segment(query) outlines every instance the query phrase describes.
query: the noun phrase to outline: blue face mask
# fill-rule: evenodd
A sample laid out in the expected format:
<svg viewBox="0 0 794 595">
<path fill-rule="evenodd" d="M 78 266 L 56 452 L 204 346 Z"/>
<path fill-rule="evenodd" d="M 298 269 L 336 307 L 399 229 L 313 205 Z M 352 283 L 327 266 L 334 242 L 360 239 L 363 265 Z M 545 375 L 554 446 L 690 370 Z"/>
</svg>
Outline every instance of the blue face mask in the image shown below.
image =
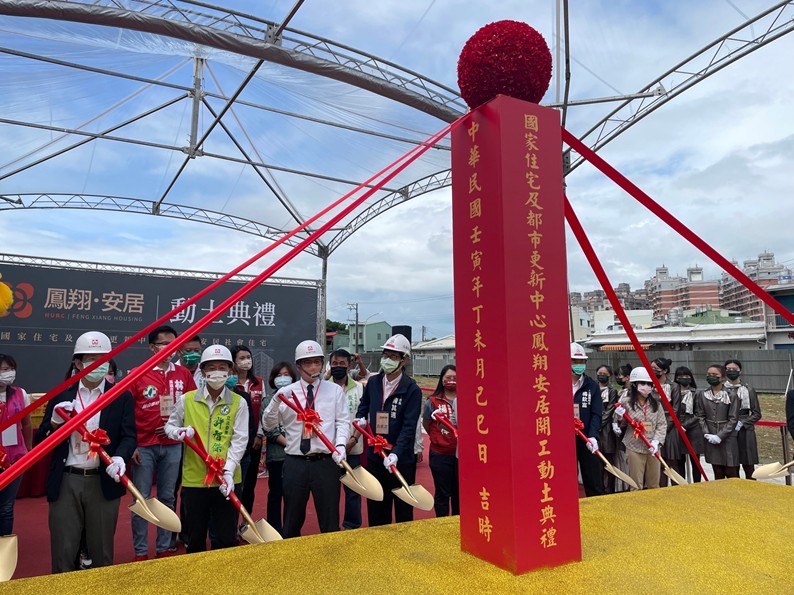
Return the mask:
<svg viewBox="0 0 794 595">
<path fill-rule="evenodd" d="M 586 368 L 586 364 L 572 364 L 571 367 L 573 374 L 580 376 L 584 373 Z"/>
<path fill-rule="evenodd" d="M 293 383 L 292 378 L 288 376 L 276 376 L 273 381 L 275 386 L 278 388 L 282 388 L 287 386 Z"/>
<path fill-rule="evenodd" d="M 230 375 L 225 382 L 225 386 L 231 389 L 233 389 L 237 386 L 238 382 L 238 378 L 237 375 Z"/>
</svg>

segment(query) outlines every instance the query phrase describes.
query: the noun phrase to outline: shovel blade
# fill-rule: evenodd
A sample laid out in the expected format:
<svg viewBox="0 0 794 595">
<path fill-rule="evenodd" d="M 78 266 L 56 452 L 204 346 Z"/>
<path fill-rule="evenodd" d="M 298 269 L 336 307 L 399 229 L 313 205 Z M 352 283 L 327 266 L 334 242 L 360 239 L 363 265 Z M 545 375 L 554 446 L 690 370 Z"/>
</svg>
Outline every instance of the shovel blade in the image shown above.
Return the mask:
<svg viewBox="0 0 794 595">
<path fill-rule="evenodd" d="M 383 501 L 383 488 L 379 481 L 370 473 L 362 467 L 357 467 L 346 472 L 340 479 L 345 486 L 364 497 L 376 501 Z"/>
<path fill-rule="evenodd" d="M 421 510 L 428 511 L 432 509 L 434 505 L 434 498 L 424 487 L 418 484 L 414 484 L 407 489 L 404 487 L 397 488 L 392 490 L 393 494 L 408 504 Z"/>
<path fill-rule="evenodd" d="M 16 569 L 18 557 L 18 544 L 16 535 L 0 536 L 0 582 L 5 582 L 11 579 Z"/>
<path fill-rule="evenodd" d="M 687 485 L 688 481 L 672 468 L 666 467 L 664 470 L 665 475 L 673 481 L 679 485 Z"/>
<path fill-rule="evenodd" d="M 770 477 L 774 474 L 779 472 L 785 468 L 780 462 L 775 462 L 773 463 L 767 464 L 757 467 L 751 476 L 755 479 L 766 479 Z"/>
<path fill-rule="evenodd" d="M 635 481 L 626 473 L 616 468 L 611 464 L 608 463 L 605 467 L 606 470 L 614 475 L 619 479 L 636 490 L 640 489 L 639 488 Z"/>
<path fill-rule="evenodd" d="M 263 519 L 261 519 L 255 523 L 253 528 L 249 525 L 243 533 L 242 536 L 248 543 L 252 544 L 272 542 L 273 541 L 282 540 L 283 538 L 274 528 Z"/>
<path fill-rule="evenodd" d="M 182 522 L 177 514 L 156 498 L 147 498 L 143 502 L 143 509 L 151 514 L 153 518 L 148 518 L 133 507 L 138 506 L 139 501 L 130 506 L 130 510 L 139 516 L 142 517 L 151 523 L 168 531 L 172 531 L 175 533 L 182 531 Z"/>
</svg>

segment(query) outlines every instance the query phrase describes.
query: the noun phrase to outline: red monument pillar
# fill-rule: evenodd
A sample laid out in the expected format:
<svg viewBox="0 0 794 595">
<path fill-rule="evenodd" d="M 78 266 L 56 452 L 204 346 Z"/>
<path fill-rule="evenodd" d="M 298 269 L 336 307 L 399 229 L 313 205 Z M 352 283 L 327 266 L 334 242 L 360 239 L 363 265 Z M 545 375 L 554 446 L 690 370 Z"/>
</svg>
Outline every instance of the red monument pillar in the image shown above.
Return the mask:
<svg viewBox="0 0 794 595">
<path fill-rule="evenodd" d="M 501 95 L 472 111 L 452 134 L 454 284 L 460 439 L 461 549 L 515 573 L 581 560 L 578 494 L 571 385 L 560 118 L 558 111 Z"/>
</svg>

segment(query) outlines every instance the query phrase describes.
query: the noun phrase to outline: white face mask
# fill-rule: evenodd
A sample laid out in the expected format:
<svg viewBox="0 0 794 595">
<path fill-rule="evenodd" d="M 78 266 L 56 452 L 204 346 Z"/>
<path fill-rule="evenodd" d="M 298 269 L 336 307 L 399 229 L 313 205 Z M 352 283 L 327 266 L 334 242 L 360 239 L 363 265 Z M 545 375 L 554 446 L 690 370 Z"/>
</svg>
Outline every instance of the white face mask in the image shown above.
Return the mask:
<svg viewBox="0 0 794 595">
<path fill-rule="evenodd" d="M 13 384 L 16 378 L 16 374 L 15 370 L 7 370 L 9 371 L 0 372 L 0 383 L 7 386 Z"/>
<path fill-rule="evenodd" d="M 293 383 L 291 376 L 276 376 L 273 381 L 275 386 L 280 389 L 289 385 Z"/>
<path fill-rule="evenodd" d="M 101 381 L 108 374 L 109 368 L 109 362 L 105 362 L 105 363 L 96 368 L 85 376 L 84 379 L 92 383 L 96 383 Z M 83 366 L 86 367 L 90 365 L 90 363 L 87 363 Z"/>
<path fill-rule="evenodd" d="M 637 387 L 637 391 L 641 394 L 645 396 L 647 396 L 653 391 L 653 387 L 648 385 L 638 385 Z"/>
<path fill-rule="evenodd" d="M 252 359 L 250 358 L 243 358 L 245 359 L 240 359 L 237 364 L 238 369 L 245 371 L 250 370 L 252 367 Z"/>
<path fill-rule="evenodd" d="M 225 384 L 229 376 L 228 372 L 224 371 L 211 371 L 206 374 L 206 381 L 207 385 L 216 390 L 222 388 Z"/>
<path fill-rule="evenodd" d="M 386 374 L 390 374 L 396 371 L 399 367 L 401 363 L 400 361 L 397 361 L 384 357 L 380 360 L 380 364 Z"/>
</svg>

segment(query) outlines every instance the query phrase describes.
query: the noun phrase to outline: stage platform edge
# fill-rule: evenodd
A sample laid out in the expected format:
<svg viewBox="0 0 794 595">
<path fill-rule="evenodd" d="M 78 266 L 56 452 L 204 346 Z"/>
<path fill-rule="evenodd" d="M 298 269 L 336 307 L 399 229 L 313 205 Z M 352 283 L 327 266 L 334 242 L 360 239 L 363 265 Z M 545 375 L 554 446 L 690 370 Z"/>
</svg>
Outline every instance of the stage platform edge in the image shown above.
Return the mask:
<svg viewBox="0 0 794 595">
<path fill-rule="evenodd" d="M 20 595 L 48 593 L 143 594 L 220 592 L 240 594 L 269 592 L 302 593 L 475 593 L 794 593 L 794 490 L 787 486 L 733 479 L 580 500 L 583 561 L 515 576 L 460 551 L 458 517 L 449 517 L 282 541 L 57 575 L 17 580 L 0 584 L 0 593 Z"/>
</svg>

